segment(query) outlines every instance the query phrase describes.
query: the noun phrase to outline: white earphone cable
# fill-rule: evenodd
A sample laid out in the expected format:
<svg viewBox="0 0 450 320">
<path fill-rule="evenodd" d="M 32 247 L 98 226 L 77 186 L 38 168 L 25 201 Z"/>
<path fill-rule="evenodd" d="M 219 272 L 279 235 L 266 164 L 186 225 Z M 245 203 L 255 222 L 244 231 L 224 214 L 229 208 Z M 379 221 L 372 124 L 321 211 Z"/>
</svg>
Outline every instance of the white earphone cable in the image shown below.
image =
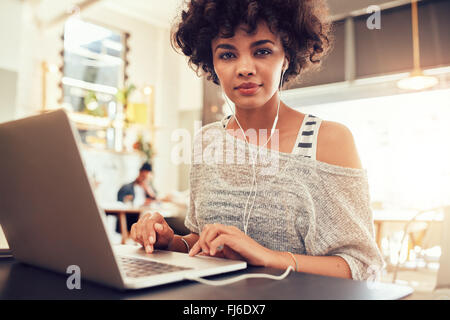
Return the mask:
<svg viewBox="0 0 450 320">
<path fill-rule="evenodd" d="M 257 190 L 256 167 L 256 160 L 258 157 L 260 149 L 258 145 L 257 148 L 256 158 L 254 158 L 249 144 L 244 131 L 230 105 L 225 94 L 222 92 L 224 98 L 244 136 L 245 142 L 249 150 L 249 154 L 252 159 L 253 176 L 252 185 L 245 207 L 243 217 L 243 222 L 244 232 L 247 236 L 247 229 L 253 206 L 255 202 Z M 226 285 L 250 278 L 265 278 L 275 280 L 281 280 L 286 278 L 289 274 L 291 270 L 295 271 L 292 266 L 288 266 L 284 273 L 279 276 L 276 276 L 268 274 L 248 274 L 239 276 L 225 280 L 209 280 L 198 277 L 185 276 L 187 280 L 193 280 L 206 285 L 219 286 Z M 274 133 L 278 121 L 279 111 L 281 100 L 281 89 L 283 77 L 285 70 L 283 70 L 280 82 L 278 107 L 277 108 L 277 113 L 271 130 L 271 134 L 262 148 L 267 145 Z M 253 185 L 255 185 L 254 199 L 249 211 L 248 215 L 246 215 L 249 200 L 253 190 Z"/>
<path fill-rule="evenodd" d="M 255 202 L 257 190 L 256 167 L 255 169 L 256 163 L 256 159 L 258 158 L 260 149 L 265 147 L 271 139 L 275 131 L 276 126 L 278 121 L 280 104 L 281 102 L 281 92 L 282 82 L 285 70 L 283 70 L 280 81 L 279 90 L 279 98 L 276 116 L 273 123 L 270 136 L 262 147 L 257 147 L 256 157 L 254 159 L 251 149 L 250 145 L 247 140 L 245 133 L 237 118 L 235 113 L 232 109 L 224 92 L 222 90 L 222 94 L 226 102 L 238 125 L 242 132 L 244 139 L 249 151 L 249 154 L 252 160 L 253 177 L 251 189 L 246 203 L 243 215 L 243 224 L 244 232 L 247 236 L 247 229 L 252 210 Z M 248 204 L 250 197 L 253 192 L 253 186 L 255 185 L 254 199 L 248 214 L 247 213 Z"/>
<path fill-rule="evenodd" d="M 248 274 L 241 275 L 230 279 L 222 280 L 209 280 L 198 277 L 196 277 L 186 276 L 185 279 L 190 280 L 196 281 L 203 284 L 214 286 L 221 286 L 226 285 L 240 281 L 245 279 L 254 278 L 265 278 L 275 280 L 283 280 L 289 275 L 290 271 L 294 271 L 294 268 L 290 265 L 285 271 L 284 273 L 278 276 L 276 276 L 268 274 L 261 273 L 261 274 L 256 273 Z"/>
</svg>

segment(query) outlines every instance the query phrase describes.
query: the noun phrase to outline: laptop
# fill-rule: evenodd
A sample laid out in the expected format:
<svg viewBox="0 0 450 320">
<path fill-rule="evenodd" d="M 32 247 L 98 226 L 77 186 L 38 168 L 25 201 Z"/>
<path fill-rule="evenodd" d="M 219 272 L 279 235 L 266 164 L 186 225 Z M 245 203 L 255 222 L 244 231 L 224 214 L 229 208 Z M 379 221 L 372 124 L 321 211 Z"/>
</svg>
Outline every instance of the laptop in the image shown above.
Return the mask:
<svg viewBox="0 0 450 320">
<path fill-rule="evenodd" d="M 435 298 L 450 300 L 450 206 L 444 207 L 444 219 L 442 229 L 441 252 L 440 262 L 434 294 Z"/>
<path fill-rule="evenodd" d="M 97 203 L 79 151 L 80 140 L 78 132 L 63 109 L 0 124 L 0 222 L 15 260 L 68 275 L 68 268 L 78 267 L 81 274 L 81 278 L 119 289 L 139 289 L 183 280 L 188 278 L 214 275 L 247 268 L 246 262 L 203 256 L 191 257 L 187 254 L 161 250 L 157 250 L 152 254 L 146 254 L 141 246 L 128 245 L 114 246 L 110 243 L 106 226 L 106 215 Z"/>
</svg>

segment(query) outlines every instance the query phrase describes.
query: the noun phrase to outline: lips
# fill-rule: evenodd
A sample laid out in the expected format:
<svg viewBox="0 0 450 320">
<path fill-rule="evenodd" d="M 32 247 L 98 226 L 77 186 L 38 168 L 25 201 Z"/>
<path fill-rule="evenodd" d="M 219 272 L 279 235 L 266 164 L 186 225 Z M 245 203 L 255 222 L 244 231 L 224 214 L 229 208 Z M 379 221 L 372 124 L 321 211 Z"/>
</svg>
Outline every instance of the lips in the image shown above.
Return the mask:
<svg viewBox="0 0 450 320">
<path fill-rule="evenodd" d="M 255 83 L 247 82 L 249 83 L 244 83 L 240 85 L 237 87 L 235 88 L 238 89 L 251 89 L 261 86 Z"/>
<path fill-rule="evenodd" d="M 240 84 L 238 87 L 234 88 L 239 91 L 240 94 L 246 96 L 250 96 L 256 94 L 262 86 L 262 84 L 260 85 L 255 83 L 249 82 L 245 83 Z"/>
</svg>

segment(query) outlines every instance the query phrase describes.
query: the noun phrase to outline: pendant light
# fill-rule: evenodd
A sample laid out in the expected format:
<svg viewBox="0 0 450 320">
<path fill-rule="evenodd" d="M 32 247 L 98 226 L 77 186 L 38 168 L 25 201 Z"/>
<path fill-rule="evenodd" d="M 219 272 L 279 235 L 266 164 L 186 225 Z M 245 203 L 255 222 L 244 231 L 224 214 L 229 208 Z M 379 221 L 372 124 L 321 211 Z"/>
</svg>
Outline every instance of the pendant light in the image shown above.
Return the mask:
<svg viewBox="0 0 450 320">
<path fill-rule="evenodd" d="M 421 69 L 420 64 L 420 57 L 419 34 L 418 13 L 417 4 L 417 0 L 412 0 L 412 25 L 413 47 L 414 69 L 408 77 L 400 80 L 397 82 L 397 86 L 402 89 L 411 90 L 421 90 L 429 88 L 434 86 L 438 83 L 438 79 L 434 77 L 424 75 Z"/>
</svg>

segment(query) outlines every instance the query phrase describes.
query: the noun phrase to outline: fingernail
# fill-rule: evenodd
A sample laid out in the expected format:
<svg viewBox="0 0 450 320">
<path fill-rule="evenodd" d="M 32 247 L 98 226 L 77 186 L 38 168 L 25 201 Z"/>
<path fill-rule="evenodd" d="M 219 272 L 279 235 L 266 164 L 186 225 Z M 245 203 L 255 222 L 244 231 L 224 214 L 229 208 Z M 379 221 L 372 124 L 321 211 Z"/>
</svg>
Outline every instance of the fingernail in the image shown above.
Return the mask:
<svg viewBox="0 0 450 320">
<path fill-rule="evenodd" d="M 150 243 L 153 243 L 154 241 L 154 239 L 151 235 L 149 238 Z"/>
<path fill-rule="evenodd" d="M 147 253 L 150 253 L 150 246 L 148 245 L 147 244 L 146 248 L 145 248 Z"/>
<path fill-rule="evenodd" d="M 159 230 L 162 230 L 163 226 L 161 224 L 157 223 L 156 225 L 155 223 L 155 228 Z"/>
</svg>

